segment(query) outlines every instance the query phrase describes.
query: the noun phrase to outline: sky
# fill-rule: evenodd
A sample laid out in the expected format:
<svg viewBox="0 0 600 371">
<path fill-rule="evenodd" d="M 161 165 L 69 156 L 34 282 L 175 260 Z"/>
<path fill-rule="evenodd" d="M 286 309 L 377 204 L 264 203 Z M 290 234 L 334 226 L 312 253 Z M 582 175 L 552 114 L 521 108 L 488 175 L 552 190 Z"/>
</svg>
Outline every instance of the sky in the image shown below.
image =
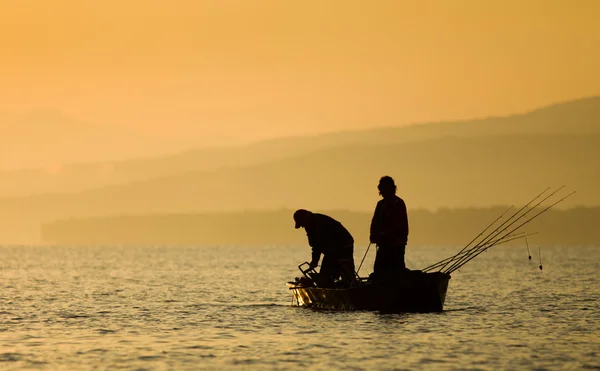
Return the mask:
<svg viewBox="0 0 600 371">
<path fill-rule="evenodd" d="M 264 0 L 102 0 L 0 0 L 0 114 L 18 115 L 37 110 L 54 110 L 78 122 L 132 129 L 152 135 L 200 135 L 250 140 L 273 137 L 518 113 L 557 102 L 600 94 L 600 2 L 595 0 L 411 1 L 308 0 L 303 2 Z"/>
</svg>

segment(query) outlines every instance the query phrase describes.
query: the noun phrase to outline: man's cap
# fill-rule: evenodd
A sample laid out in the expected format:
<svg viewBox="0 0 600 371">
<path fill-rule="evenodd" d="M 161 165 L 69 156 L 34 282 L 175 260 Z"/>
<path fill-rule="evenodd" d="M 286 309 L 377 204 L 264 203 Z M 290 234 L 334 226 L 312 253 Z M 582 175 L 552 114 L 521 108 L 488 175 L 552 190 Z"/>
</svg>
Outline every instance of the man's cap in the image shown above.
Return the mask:
<svg viewBox="0 0 600 371">
<path fill-rule="evenodd" d="M 303 226 L 307 216 L 311 213 L 310 212 L 304 209 L 300 209 L 296 210 L 293 216 L 293 217 L 295 221 L 295 228 L 297 229 Z"/>
</svg>

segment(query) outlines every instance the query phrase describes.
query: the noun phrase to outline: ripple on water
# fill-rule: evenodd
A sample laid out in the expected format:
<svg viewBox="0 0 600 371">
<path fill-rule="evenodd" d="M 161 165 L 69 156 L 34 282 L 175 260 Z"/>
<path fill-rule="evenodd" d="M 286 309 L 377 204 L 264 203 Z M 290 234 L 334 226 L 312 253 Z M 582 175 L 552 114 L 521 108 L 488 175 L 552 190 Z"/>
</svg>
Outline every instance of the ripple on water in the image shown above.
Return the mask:
<svg viewBox="0 0 600 371">
<path fill-rule="evenodd" d="M 4 286 L 6 301 L 0 301 L 0 341 L 10 352 L 0 353 L 0 362 L 15 369 L 35 368 L 60 369 L 120 368 L 131 369 L 403 369 L 599 369 L 598 352 L 600 285 L 597 274 L 600 249 L 576 248 L 566 264 L 559 248 L 546 248 L 544 278 L 509 248 L 485 254 L 454 274 L 448 293 L 445 311 L 439 314 L 398 315 L 381 313 L 307 310 L 290 306 L 291 298 L 285 283 L 293 277 L 297 261 L 305 258 L 305 250 L 294 247 L 221 247 L 215 248 L 192 247 L 184 248 L 45 248 L 27 247 L 0 250 L 0 258 L 6 265 L 0 275 L 8 285 Z M 419 248 L 406 251 L 409 258 L 428 262 L 448 256 L 450 249 Z M 261 275 L 250 267 L 262 267 Z"/>
<path fill-rule="evenodd" d="M 0 362 L 14 362 L 22 360 L 24 357 L 24 355 L 19 353 L 8 352 L 6 353 L 0 353 Z"/>
</svg>

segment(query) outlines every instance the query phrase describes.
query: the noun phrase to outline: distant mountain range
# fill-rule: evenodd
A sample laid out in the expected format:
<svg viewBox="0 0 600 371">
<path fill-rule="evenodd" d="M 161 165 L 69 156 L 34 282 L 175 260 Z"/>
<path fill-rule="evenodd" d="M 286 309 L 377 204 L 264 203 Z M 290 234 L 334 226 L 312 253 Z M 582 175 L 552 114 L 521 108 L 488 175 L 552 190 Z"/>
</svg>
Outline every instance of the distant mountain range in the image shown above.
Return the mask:
<svg viewBox="0 0 600 371">
<path fill-rule="evenodd" d="M 456 122 L 436 123 L 307 137 L 283 138 L 237 147 L 197 150 L 161 157 L 119 162 L 75 165 L 51 176 L 38 172 L 1 174 L 0 192 L 14 197 L 0 198 L 0 217 L 6 230 L 0 232 L 0 240 L 24 240 L 27 236 L 39 238 L 39 224 L 63 218 L 106 216 L 122 214 L 183 213 L 274 209 L 302 207 L 316 209 L 371 210 L 378 199 L 376 184 L 381 175 L 392 175 L 398 180 L 399 192 L 410 209 L 485 207 L 492 205 L 524 203 L 547 186 L 564 185 L 579 192 L 563 206 L 600 206 L 600 168 L 596 163 L 600 155 L 600 96 L 552 106 L 521 115 Z"/>
<path fill-rule="evenodd" d="M 222 145 L 224 142 L 240 143 L 234 140 L 227 141 L 212 137 L 197 137 L 171 132 L 160 136 L 131 128 L 102 125 L 79 121 L 54 110 L 36 110 L 17 115 L 0 112 L 0 147 L 4 156 L 0 156 L 0 170 L 5 169 L 0 176 L 9 178 L 27 176 L 42 180 L 46 177 L 56 177 L 59 171 L 65 171 L 65 175 L 74 175 L 85 178 L 93 174 L 95 166 L 101 173 L 105 171 L 107 161 L 120 161 L 154 155 L 163 155 L 188 148 Z M 14 171 L 13 158 L 18 158 L 21 171 Z M 92 165 L 71 165 L 91 162 L 97 162 Z M 43 190 L 45 186 L 40 186 L 34 190 Z M 68 177 L 68 182 L 72 181 L 75 177 Z"/>
<path fill-rule="evenodd" d="M 519 135 L 533 135 L 593 134 L 600 133 L 600 97 L 591 97 L 538 109 L 526 114 L 461 121 L 432 123 L 325 134 L 316 136 L 287 137 L 263 141 L 248 145 L 203 148 L 159 156 L 107 162 L 63 161 L 59 168 L 34 169 L 5 172 L 0 172 L 0 197 L 23 196 L 42 193 L 73 192 L 196 171 L 212 171 L 228 167 L 241 167 L 279 160 L 341 146 L 417 142 L 452 137 L 459 138 Z M 20 138 L 0 137 L 0 146 L 11 156 L 25 156 L 32 153 L 39 157 L 54 151 L 69 151 L 72 159 L 77 146 L 90 148 L 98 146 L 103 153 L 114 152 L 111 156 L 125 158 L 145 149 L 136 149 L 136 144 L 156 148 L 168 148 L 165 143 L 157 144 L 157 138 L 135 138 L 134 133 L 108 130 L 93 126 L 80 126 L 55 113 L 47 113 L 47 117 L 55 117 L 45 124 L 53 130 L 73 131 L 76 140 L 71 139 L 66 143 L 48 143 L 43 130 L 34 135 L 26 135 L 44 115 L 37 114 L 38 119 L 30 118 Z M 129 152 L 123 152 L 122 148 L 129 148 Z M 0 120 L 0 133 L 3 125 Z M 16 145 L 19 149 L 14 151 Z"/>
</svg>

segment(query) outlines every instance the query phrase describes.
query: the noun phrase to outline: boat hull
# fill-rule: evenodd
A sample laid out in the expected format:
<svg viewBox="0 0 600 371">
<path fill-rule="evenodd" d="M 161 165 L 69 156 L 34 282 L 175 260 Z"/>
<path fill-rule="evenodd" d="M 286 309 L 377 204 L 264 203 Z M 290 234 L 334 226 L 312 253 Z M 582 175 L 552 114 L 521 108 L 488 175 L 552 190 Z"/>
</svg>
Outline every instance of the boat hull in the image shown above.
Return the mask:
<svg viewBox="0 0 600 371">
<path fill-rule="evenodd" d="M 368 281 L 359 283 L 353 287 L 347 288 L 322 288 L 305 285 L 299 282 L 288 282 L 288 287 L 294 296 L 296 305 L 308 307 L 341 310 L 375 310 L 389 312 L 439 312 L 443 309 L 450 276 L 439 272 L 431 273 L 425 273 L 418 271 L 410 271 L 392 279 L 380 281 Z"/>
</svg>

